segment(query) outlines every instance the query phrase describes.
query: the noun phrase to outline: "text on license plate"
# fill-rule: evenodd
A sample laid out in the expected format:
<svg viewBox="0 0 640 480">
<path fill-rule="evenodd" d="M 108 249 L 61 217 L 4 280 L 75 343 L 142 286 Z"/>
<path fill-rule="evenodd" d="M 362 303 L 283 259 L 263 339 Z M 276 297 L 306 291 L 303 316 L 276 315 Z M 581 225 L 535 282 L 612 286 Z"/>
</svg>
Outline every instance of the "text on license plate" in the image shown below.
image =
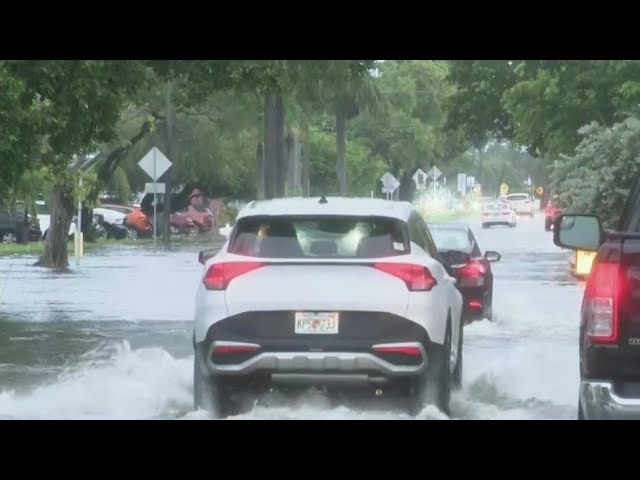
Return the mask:
<svg viewBox="0 0 640 480">
<path fill-rule="evenodd" d="M 337 334 L 339 330 L 339 314 L 336 312 L 296 312 L 295 317 L 295 334 Z"/>
</svg>

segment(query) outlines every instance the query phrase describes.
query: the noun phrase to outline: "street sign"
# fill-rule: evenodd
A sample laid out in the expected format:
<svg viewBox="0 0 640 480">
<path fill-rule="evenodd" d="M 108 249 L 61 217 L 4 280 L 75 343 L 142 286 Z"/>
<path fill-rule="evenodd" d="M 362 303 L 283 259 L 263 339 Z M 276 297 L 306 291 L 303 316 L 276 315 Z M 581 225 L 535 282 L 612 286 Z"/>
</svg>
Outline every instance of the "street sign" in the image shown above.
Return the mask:
<svg viewBox="0 0 640 480">
<path fill-rule="evenodd" d="M 442 172 L 435 166 L 433 166 L 431 170 L 429 172 L 428 176 L 435 181 L 442 175 Z"/>
<path fill-rule="evenodd" d="M 509 189 L 508 185 L 505 183 L 503 183 L 500 187 L 500 191 L 502 195 L 506 195 L 508 193 Z"/>
<path fill-rule="evenodd" d="M 163 192 L 164 194 L 164 184 L 157 184 L 157 181 L 172 165 L 171 161 L 155 146 L 138 162 L 139 167 L 153 180 L 153 183 L 145 185 L 150 185 L 154 195 L 153 235 L 154 245 L 155 247 L 157 240 L 157 194 L 160 193 L 158 190 L 159 185 L 162 185 Z"/>
<path fill-rule="evenodd" d="M 469 177 L 466 177 L 466 186 L 469 188 L 471 188 L 475 186 L 475 177 L 471 176 L 467 176 Z"/>
<path fill-rule="evenodd" d="M 466 192 L 466 187 L 467 183 L 466 178 L 466 174 L 462 173 L 459 173 L 457 179 L 458 179 L 457 190 L 460 194 L 464 195 Z"/>
<path fill-rule="evenodd" d="M 412 177 L 416 185 L 416 190 L 420 191 L 426 188 L 426 182 L 427 174 L 419 168 L 418 168 Z"/>
<path fill-rule="evenodd" d="M 154 193 L 154 186 L 155 188 L 155 193 L 158 194 L 165 194 L 166 192 L 166 187 L 165 183 L 145 183 L 145 185 L 144 194 L 153 193 Z"/>
<path fill-rule="evenodd" d="M 536 192 L 538 196 L 542 196 L 544 192 L 544 190 L 542 186 L 538 186 L 536 190 Z"/>
<path fill-rule="evenodd" d="M 173 165 L 162 152 L 154 146 L 138 163 L 139 167 L 154 181 L 156 181 Z"/>
<path fill-rule="evenodd" d="M 380 179 L 383 185 L 382 191 L 387 194 L 391 194 L 400 186 L 400 182 L 389 172 L 386 172 Z"/>
</svg>

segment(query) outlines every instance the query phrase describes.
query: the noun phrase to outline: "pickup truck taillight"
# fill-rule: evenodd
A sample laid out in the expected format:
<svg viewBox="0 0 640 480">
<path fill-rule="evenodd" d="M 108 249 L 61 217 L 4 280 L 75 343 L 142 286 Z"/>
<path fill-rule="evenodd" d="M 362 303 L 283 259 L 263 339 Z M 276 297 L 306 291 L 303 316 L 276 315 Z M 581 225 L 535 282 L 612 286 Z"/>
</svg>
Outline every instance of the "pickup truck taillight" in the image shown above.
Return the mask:
<svg viewBox="0 0 640 480">
<path fill-rule="evenodd" d="M 584 312 L 586 324 L 585 333 L 591 342 L 608 344 L 617 342 L 619 329 L 618 320 L 618 310 L 621 291 L 624 286 L 621 266 L 617 263 L 602 263 L 595 261 L 585 289 L 585 297 Z"/>
</svg>

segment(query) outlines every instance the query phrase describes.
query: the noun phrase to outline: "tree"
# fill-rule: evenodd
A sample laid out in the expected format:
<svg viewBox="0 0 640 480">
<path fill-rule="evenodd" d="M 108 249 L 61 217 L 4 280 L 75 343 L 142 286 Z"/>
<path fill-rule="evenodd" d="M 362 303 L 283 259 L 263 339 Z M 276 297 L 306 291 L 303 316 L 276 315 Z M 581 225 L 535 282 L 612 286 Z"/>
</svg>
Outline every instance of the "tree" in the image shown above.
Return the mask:
<svg viewBox="0 0 640 480">
<path fill-rule="evenodd" d="M 305 106 L 314 106 L 326 99 L 330 88 L 333 93 L 331 104 L 336 108 L 338 123 L 348 114 L 348 103 L 357 102 L 363 89 L 356 89 L 355 79 L 361 77 L 373 64 L 372 60 L 331 61 L 287 60 L 285 61 L 246 61 L 235 67 L 237 81 L 242 86 L 264 96 L 264 165 L 262 170 L 265 176 L 264 182 L 265 198 L 271 198 L 285 195 L 285 178 L 288 171 L 285 143 L 285 114 L 287 101 L 303 98 Z M 344 135 L 339 131 L 337 135 L 337 150 L 344 151 L 339 147 L 344 144 Z M 344 164 L 344 155 L 338 155 L 337 163 Z"/>
<path fill-rule="evenodd" d="M 110 141 L 115 136 L 115 127 L 126 99 L 133 94 L 144 80 L 139 62 L 131 61 L 80 61 L 31 61 L 6 61 L 5 66 L 12 76 L 19 78 L 24 86 L 23 94 L 31 98 L 39 98 L 40 118 L 37 133 L 42 145 L 38 162 L 49 170 L 54 180 L 51 204 L 52 208 L 52 219 L 43 254 L 38 264 L 45 267 L 64 268 L 68 267 L 67 238 L 74 203 L 73 192 L 76 181 L 75 177 L 83 156 L 94 151 L 99 144 Z"/>
<path fill-rule="evenodd" d="M 321 74 L 319 81 L 320 96 L 325 104 L 330 105 L 330 110 L 335 118 L 336 148 L 336 172 L 339 194 L 345 197 L 348 193 L 346 155 L 347 121 L 358 116 L 361 108 L 376 108 L 379 104 L 378 99 L 379 93 L 370 74 L 373 62 L 365 60 L 336 60 L 324 62 L 322 72 L 311 72 L 317 74 Z"/>
<path fill-rule="evenodd" d="M 448 97 L 445 104 L 447 112 L 447 128 L 454 130 L 460 129 L 476 149 L 480 149 L 491 138 L 511 139 L 514 135 L 514 126 L 511 112 L 504 107 L 503 100 L 504 94 L 517 83 L 514 62 L 505 60 L 458 60 L 449 62 L 447 79 L 454 84 L 455 88 Z"/>
<path fill-rule="evenodd" d="M 476 147 L 479 141 L 491 137 L 510 140 L 527 148 L 530 153 L 545 160 L 536 166 L 542 182 L 547 188 L 549 168 L 554 166 L 551 160 L 561 154 L 571 155 L 581 140 L 580 127 L 594 120 L 605 126 L 611 126 L 624 113 L 634 108 L 640 100 L 640 61 L 577 61 L 521 60 L 517 61 L 453 61 L 450 78 L 456 85 L 456 93 L 451 97 L 449 121 L 452 128 L 461 128 Z M 561 185 L 556 176 L 555 186 Z"/>
<path fill-rule="evenodd" d="M 366 112 L 353 122 L 351 139 L 362 143 L 368 147 L 373 158 L 378 157 L 384 158 L 388 168 L 402 183 L 401 198 L 410 199 L 413 182 L 410 178 L 418 167 L 427 170 L 437 163 L 442 168 L 465 150 L 456 132 L 445 130 L 446 120 L 445 101 L 451 91 L 451 86 L 446 79 L 448 66 L 443 62 L 427 61 L 385 61 L 379 68 L 379 75 L 375 79 L 376 86 L 380 93 L 382 108 L 375 112 Z"/>
<path fill-rule="evenodd" d="M 28 169 L 33 166 L 37 157 L 40 145 L 41 132 L 40 127 L 41 113 L 45 103 L 41 97 L 34 95 L 27 87 L 25 81 L 12 68 L 9 61 L 0 61 L 0 113 L 0 165 L 0 201 L 5 200 L 9 194 L 9 190 L 14 186 Z"/>
<path fill-rule="evenodd" d="M 515 68 L 517 83 L 505 92 L 503 100 L 506 109 L 510 112 L 517 127 L 514 131 L 514 140 L 521 144 L 529 146 L 546 156 L 555 156 L 559 154 L 571 154 L 581 140 L 579 129 L 594 120 L 608 127 L 620 119 L 619 112 L 633 108 L 640 102 L 640 61 L 629 61 L 575 60 L 571 61 L 523 61 Z"/>
<path fill-rule="evenodd" d="M 640 171 L 640 166 L 637 160 L 640 156 L 640 118 L 635 114 L 609 127 L 594 122 L 580 129 L 579 133 L 582 137 L 575 154 L 570 156 L 564 155 L 554 162 L 554 169 L 551 177 L 554 188 L 559 194 L 561 201 L 570 206 L 574 213 L 595 213 L 601 217 L 607 228 L 614 228 L 622 210 L 626 199 L 626 193 L 632 186 L 633 180 Z"/>
</svg>

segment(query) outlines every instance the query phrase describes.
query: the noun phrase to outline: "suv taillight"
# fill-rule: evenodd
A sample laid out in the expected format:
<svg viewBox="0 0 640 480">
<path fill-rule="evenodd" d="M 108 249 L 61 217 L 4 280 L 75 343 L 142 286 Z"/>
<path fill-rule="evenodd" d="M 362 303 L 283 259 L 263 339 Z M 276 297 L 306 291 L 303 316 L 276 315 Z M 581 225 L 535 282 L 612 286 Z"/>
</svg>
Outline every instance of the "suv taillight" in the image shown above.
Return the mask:
<svg viewBox="0 0 640 480">
<path fill-rule="evenodd" d="M 263 266 L 263 264 L 259 262 L 226 262 L 224 263 L 214 264 L 210 266 L 202 282 L 207 290 L 226 290 L 230 282 L 234 279 L 251 271 Z"/>
<path fill-rule="evenodd" d="M 433 287 L 437 285 L 437 281 L 426 267 L 420 265 L 397 263 L 376 263 L 372 266 L 377 269 L 394 276 L 404 281 L 409 291 L 430 291 Z"/>
<path fill-rule="evenodd" d="M 602 263 L 595 261 L 585 289 L 585 303 L 584 307 L 585 323 L 585 333 L 592 343 L 615 343 L 618 339 L 618 309 L 621 289 L 623 285 L 620 264 L 616 263 Z"/>
</svg>

